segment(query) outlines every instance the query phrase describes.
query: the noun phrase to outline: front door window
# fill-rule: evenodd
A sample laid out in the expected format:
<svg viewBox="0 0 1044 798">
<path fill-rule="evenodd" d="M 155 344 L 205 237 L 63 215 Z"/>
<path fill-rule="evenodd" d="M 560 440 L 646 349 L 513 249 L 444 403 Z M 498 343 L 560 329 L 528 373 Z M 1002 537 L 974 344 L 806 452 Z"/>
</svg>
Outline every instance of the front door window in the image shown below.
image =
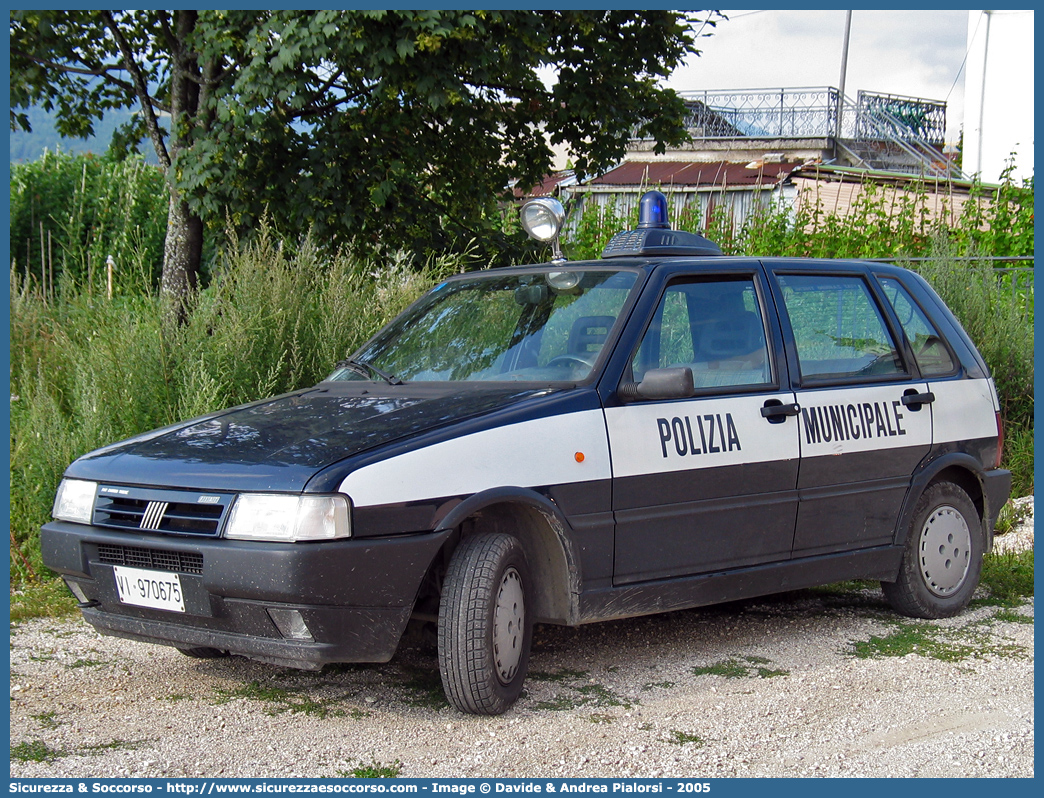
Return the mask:
<svg viewBox="0 0 1044 798">
<path fill-rule="evenodd" d="M 774 413 L 794 405 L 794 393 L 780 391 L 771 359 L 761 295 L 754 274 L 678 277 L 666 286 L 630 364 L 637 383 L 653 368 L 690 368 L 696 392 L 692 397 L 668 400 L 638 400 L 606 410 L 614 475 L 613 501 L 616 524 L 614 581 L 617 585 L 780 561 L 790 558 L 797 507 L 798 429 L 793 413 Z"/>
</svg>

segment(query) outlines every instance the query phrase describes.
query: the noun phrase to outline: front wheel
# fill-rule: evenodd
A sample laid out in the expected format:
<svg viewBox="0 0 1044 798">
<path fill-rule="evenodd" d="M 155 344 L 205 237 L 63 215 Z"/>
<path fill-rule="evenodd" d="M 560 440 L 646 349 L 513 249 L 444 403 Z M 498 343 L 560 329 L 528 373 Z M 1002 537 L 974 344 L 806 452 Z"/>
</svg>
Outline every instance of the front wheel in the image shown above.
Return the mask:
<svg viewBox="0 0 1044 798">
<path fill-rule="evenodd" d="M 899 575 L 895 582 L 882 582 L 882 589 L 887 600 L 897 612 L 912 617 L 932 619 L 954 616 L 968 605 L 979 582 L 983 557 L 983 535 L 979 516 L 967 493 L 951 482 L 939 482 L 930 486 L 919 499 L 911 522 Z"/>
<path fill-rule="evenodd" d="M 529 572 L 525 554 L 518 540 L 506 534 L 484 533 L 464 539 L 453 554 L 444 582 L 438 623 L 438 651 L 441 677 L 446 696 L 459 710 L 474 714 L 496 715 L 506 711 L 520 694 L 527 670 L 533 624 L 528 614 Z"/>
</svg>

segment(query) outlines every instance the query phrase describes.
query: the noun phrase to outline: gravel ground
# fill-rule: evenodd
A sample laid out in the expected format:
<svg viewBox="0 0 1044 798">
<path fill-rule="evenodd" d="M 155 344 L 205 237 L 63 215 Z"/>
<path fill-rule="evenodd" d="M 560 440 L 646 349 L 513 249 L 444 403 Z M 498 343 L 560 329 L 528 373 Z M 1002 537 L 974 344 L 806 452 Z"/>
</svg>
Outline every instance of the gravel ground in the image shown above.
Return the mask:
<svg viewBox="0 0 1044 798">
<path fill-rule="evenodd" d="M 99 636 L 81 620 L 40 620 L 14 625 L 11 631 L 11 777 L 312 777 L 345 775 L 365 764 L 399 768 L 401 777 L 733 777 L 738 776 L 1033 777 L 1033 602 L 1012 610 L 982 604 L 952 620 L 925 622 L 899 618 L 888 609 L 878 590 L 844 585 L 713 607 L 571 629 L 538 627 L 526 690 L 514 709 L 496 718 L 464 716 L 445 705 L 433 652 L 412 646 L 387 665 L 335 667 L 314 675 L 239 659 L 191 660 L 170 649 Z M 998 539 L 1001 548 L 1033 546 L 1032 516 L 1022 528 Z"/>
</svg>

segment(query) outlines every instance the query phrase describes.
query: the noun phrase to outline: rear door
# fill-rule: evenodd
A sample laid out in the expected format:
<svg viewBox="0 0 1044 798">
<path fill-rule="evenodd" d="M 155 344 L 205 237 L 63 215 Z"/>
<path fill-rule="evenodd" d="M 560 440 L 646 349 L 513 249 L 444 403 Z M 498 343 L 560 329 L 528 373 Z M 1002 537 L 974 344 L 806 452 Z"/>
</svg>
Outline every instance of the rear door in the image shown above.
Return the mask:
<svg viewBox="0 0 1044 798">
<path fill-rule="evenodd" d="M 972 348 L 964 348 L 963 358 L 951 345 L 962 346 L 961 335 L 952 330 L 948 339 L 940 333 L 939 323 L 945 323 L 945 318 L 935 322 L 928 316 L 927 307 L 938 315 L 939 306 L 929 300 L 922 306 L 910 288 L 917 288 L 917 278 L 910 274 L 899 275 L 878 273 L 876 277 L 910 343 L 914 358 L 934 397 L 931 407 L 933 423 L 933 446 L 935 452 L 961 451 L 973 456 L 986 468 L 997 461 L 999 428 L 998 421 L 999 405 L 995 387 L 981 358 Z"/>
<path fill-rule="evenodd" d="M 613 469 L 613 504 L 616 523 L 614 581 L 618 585 L 701 573 L 790 558 L 797 504 L 796 485 L 799 449 L 793 392 L 779 387 L 786 382 L 786 366 L 780 357 L 781 339 L 760 266 L 752 264 L 711 271 L 675 271 L 662 285 L 656 307 L 646 317 L 641 338 L 626 367 L 636 383 L 652 368 L 691 367 L 697 394 L 690 398 L 659 401 L 633 400 L 606 409 Z"/>
<path fill-rule="evenodd" d="M 800 410 L 798 420 L 801 455 L 798 485 L 800 496 L 793 550 L 794 558 L 891 544 L 898 514 L 917 465 L 928 453 L 933 439 L 929 388 L 909 360 L 902 332 L 894 325 L 877 284 L 860 264 L 823 272 L 777 264 L 773 267 L 785 336 L 792 342 L 787 354 Z"/>
</svg>

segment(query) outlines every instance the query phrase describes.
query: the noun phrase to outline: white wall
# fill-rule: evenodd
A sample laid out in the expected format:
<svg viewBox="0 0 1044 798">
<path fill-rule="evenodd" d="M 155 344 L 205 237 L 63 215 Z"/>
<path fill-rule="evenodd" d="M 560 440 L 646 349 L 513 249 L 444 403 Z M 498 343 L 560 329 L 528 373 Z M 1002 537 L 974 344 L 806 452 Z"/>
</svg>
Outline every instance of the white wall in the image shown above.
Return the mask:
<svg viewBox="0 0 1044 798">
<path fill-rule="evenodd" d="M 972 10 L 968 16 L 968 52 L 965 70 L 965 95 L 963 171 L 971 175 L 978 174 L 984 182 L 998 182 L 1006 163 L 1014 151 L 1016 169 L 1013 176 L 1017 183 L 1034 175 L 1034 12 L 1030 10 Z"/>
</svg>

